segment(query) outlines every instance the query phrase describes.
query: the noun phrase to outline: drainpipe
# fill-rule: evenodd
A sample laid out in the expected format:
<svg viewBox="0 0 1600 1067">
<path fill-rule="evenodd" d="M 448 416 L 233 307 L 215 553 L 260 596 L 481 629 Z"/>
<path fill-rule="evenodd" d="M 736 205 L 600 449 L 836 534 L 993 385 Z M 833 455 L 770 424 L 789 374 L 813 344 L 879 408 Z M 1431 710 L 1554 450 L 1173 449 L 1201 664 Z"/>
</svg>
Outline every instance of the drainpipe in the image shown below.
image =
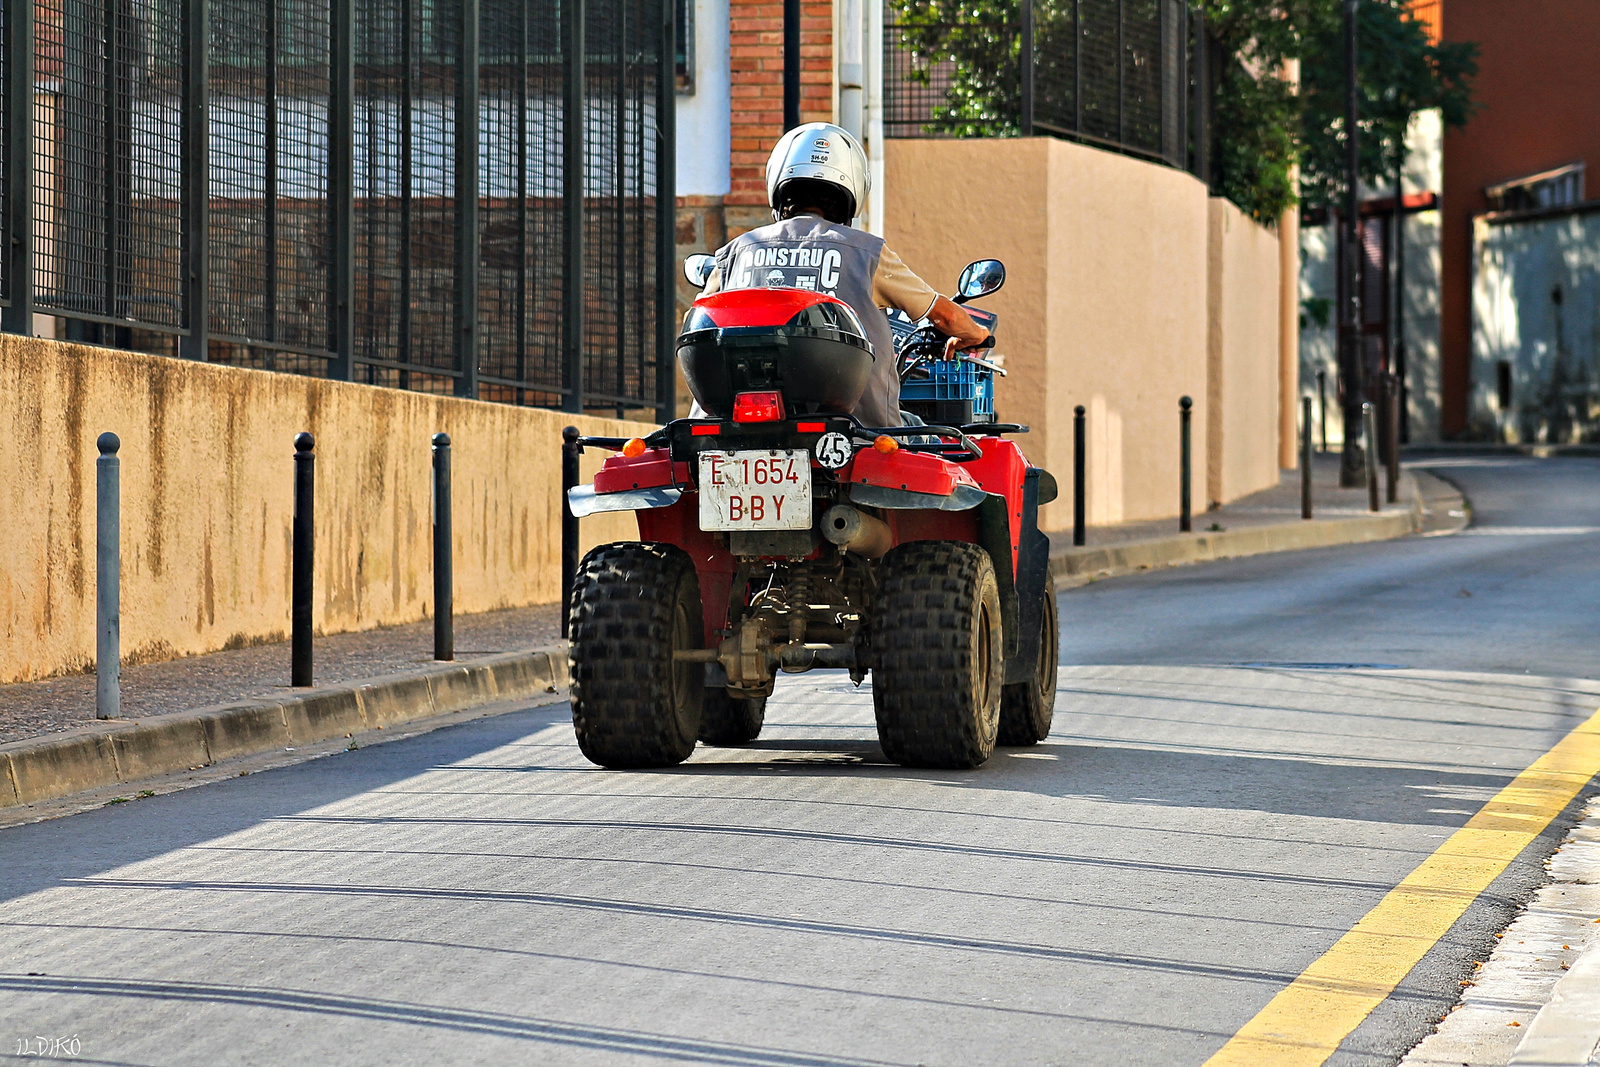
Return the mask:
<svg viewBox="0 0 1600 1067">
<path fill-rule="evenodd" d="M 860 0 L 863 51 L 861 57 L 864 78 L 862 87 L 864 147 L 868 156 L 872 184 L 865 218 L 861 220 L 861 226 L 877 236 L 884 236 L 884 215 L 886 198 L 884 157 L 882 60 L 883 52 L 883 13 L 882 0 Z"/>
</svg>

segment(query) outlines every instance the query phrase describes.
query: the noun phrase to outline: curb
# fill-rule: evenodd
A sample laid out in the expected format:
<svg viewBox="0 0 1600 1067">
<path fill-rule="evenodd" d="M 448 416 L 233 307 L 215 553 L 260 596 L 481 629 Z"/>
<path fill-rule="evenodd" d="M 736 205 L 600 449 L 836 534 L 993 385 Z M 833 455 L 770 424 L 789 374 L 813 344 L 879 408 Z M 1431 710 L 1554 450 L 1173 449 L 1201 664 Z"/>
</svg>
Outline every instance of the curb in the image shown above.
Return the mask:
<svg viewBox="0 0 1600 1067">
<path fill-rule="evenodd" d="M 1051 555 L 1058 590 L 1106 578 L 1153 569 L 1262 554 L 1387 540 L 1435 529 L 1439 524 L 1428 521 L 1441 512 L 1458 518 L 1444 524 L 1452 532 L 1466 526 L 1466 505 L 1459 492 L 1442 480 L 1421 471 L 1407 471 L 1411 502 L 1408 508 L 1349 518 L 1302 520 L 1229 530 L 1141 540 L 1112 545 L 1056 548 Z"/>
<path fill-rule="evenodd" d="M 418 721 L 502 700 L 512 700 L 559 691 L 568 685 L 568 659 L 563 649 L 541 649 L 314 689 L 287 697 L 200 708 L 130 720 L 99 723 L 63 733 L 0 744 L 0 808 L 31 804 L 88 790 L 194 769 L 228 759 L 339 738 L 350 734 Z"/>
</svg>

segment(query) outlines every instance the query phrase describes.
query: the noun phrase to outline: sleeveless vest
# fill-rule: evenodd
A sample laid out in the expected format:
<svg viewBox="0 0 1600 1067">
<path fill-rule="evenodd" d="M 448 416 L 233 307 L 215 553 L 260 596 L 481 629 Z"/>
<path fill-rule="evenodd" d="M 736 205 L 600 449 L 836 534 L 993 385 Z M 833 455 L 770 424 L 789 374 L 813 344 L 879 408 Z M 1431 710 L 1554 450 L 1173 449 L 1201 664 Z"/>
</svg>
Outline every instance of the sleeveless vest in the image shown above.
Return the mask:
<svg viewBox="0 0 1600 1067">
<path fill-rule="evenodd" d="M 874 355 L 873 370 L 866 389 L 853 414 L 867 426 L 900 426 L 900 389 L 888 316 L 872 300 L 872 283 L 884 243 L 880 237 L 814 216 L 799 216 L 754 229 L 726 244 L 716 255 L 724 290 L 785 285 L 827 293 L 850 305 L 862 323 Z"/>
</svg>

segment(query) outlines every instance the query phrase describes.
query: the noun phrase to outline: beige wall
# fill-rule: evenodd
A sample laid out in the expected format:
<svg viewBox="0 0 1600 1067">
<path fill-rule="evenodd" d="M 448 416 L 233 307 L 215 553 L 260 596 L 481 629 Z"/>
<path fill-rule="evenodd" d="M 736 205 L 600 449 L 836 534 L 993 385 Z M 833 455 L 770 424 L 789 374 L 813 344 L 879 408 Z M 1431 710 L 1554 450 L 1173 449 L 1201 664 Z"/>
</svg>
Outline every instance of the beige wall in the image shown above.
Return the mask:
<svg viewBox="0 0 1600 1067">
<path fill-rule="evenodd" d="M 981 303 L 1000 314 L 999 345 L 1011 374 L 997 390 L 1000 416 L 1034 427 L 1021 443 L 1031 459 L 1056 473 L 1064 495 L 1043 516 L 1050 529 L 1071 525 L 1072 407 L 1088 408 L 1088 519 L 1095 525 L 1175 516 L 1179 507 L 1179 397 L 1194 398 L 1192 493 L 1196 512 L 1206 505 L 1212 418 L 1222 412 L 1217 469 L 1223 500 L 1276 483 L 1277 242 L 1275 236 L 1226 205 L 1213 208 L 1203 185 L 1184 172 L 1060 140 L 1036 138 L 989 140 L 891 140 L 886 143 L 888 242 L 929 282 L 948 292 L 965 262 L 987 255 L 1003 259 L 1009 272 L 1005 289 Z M 1257 383 L 1254 343 L 1268 335 L 1267 378 Z M 1211 398 L 1213 335 L 1222 360 L 1217 397 Z M 1265 411 L 1267 436 L 1256 441 L 1248 435 Z M 1260 294 L 1254 290 L 1261 276 L 1270 282 Z"/>
<path fill-rule="evenodd" d="M 1208 398 L 1207 501 L 1225 503 L 1275 482 L 1279 476 L 1280 346 L 1281 317 L 1279 244 L 1275 233 L 1253 222 L 1226 199 L 1214 198 L 1209 204 L 1208 283 L 1212 293 L 1208 313 Z"/>
<path fill-rule="evenodd" d="M 110 429 L 122 438 L 122 648 L 131 661 L 159 659 L 284 638 L 289 630 L 293 435 L 307 429 L 317 438 L 316 626 L 320 633 L 347 631 L 417 621 L 431 613 L 430 436 L 441 429 L 453 437 L 455 610 L 463 613 L 559 600 L 559 432 L 568 423 L 600 435 L 637 432 L 627 423 L 36 340 L 4 335 L 0 344 L 0 564 L 0 682 L 27 680 L 92 667 L 94 649 L 96 436 Z M 637 535 L 631 514 L 584 520 L 585 545 Z M 587 477 L 604 457 L 592 450 L 584 459 Z"/>
</svg>

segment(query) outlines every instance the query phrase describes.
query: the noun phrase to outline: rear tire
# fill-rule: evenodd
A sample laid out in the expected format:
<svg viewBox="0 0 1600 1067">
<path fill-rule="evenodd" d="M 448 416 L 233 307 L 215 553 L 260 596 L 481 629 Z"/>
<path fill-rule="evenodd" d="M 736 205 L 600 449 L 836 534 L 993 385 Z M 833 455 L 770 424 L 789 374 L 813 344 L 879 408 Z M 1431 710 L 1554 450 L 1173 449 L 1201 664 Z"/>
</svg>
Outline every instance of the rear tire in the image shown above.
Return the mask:
<svg viewBox="0 0 1600 1067">
<path fill-rule="evenodd" d="M 1005 746 L 1028 746 L 1045 740 L 1051 728 L 1056 693 L 1059 653 L 1059 634 L 1058 611 L 1053 575 L 1047 570 L 1040 621 L 1039 653 L 1033 676 L 1029 681 L 1005 686 L 1002 691 L 998 744 Z"/>
<path fill-rule="evenodd" d="M 699 648 L 703 642 L 702 609 L 697 576 L 689 555 L 672 545 L 622 542 L 595 548 L 581 562 L 573 590 L 570 615 L 571 699 L 574 727 L 580 749 L 593 762 L 611 768 L 659 767 L 679 764 L 692 753 L 701 724 L 704 676 L 703 664 L 673 661 L 674 650 Z"/>
<path fill-rule="evenodd" d="M 725 688 L 714 686 L 706 688 L 699 737 L 702 743 L 717 746 L 736 746 L 748 744 L 757 739 L 763 726 L 766 697 L 744 699 L 733 697 Z"/>
<path fill-rule="evenodd" d="M 992 562 L 985 550 L 968 542 L 913 542 L 894 548 L 883 559 L 877 609 L 871 624 L 873 655 L 873 695 L 880 742 L 888 759 L 905 766 L 954 769 L 978 767 L 992 755 L 998 731 L 1003 673 L 1003 649 L 999 592 Z"/>
</svg>

